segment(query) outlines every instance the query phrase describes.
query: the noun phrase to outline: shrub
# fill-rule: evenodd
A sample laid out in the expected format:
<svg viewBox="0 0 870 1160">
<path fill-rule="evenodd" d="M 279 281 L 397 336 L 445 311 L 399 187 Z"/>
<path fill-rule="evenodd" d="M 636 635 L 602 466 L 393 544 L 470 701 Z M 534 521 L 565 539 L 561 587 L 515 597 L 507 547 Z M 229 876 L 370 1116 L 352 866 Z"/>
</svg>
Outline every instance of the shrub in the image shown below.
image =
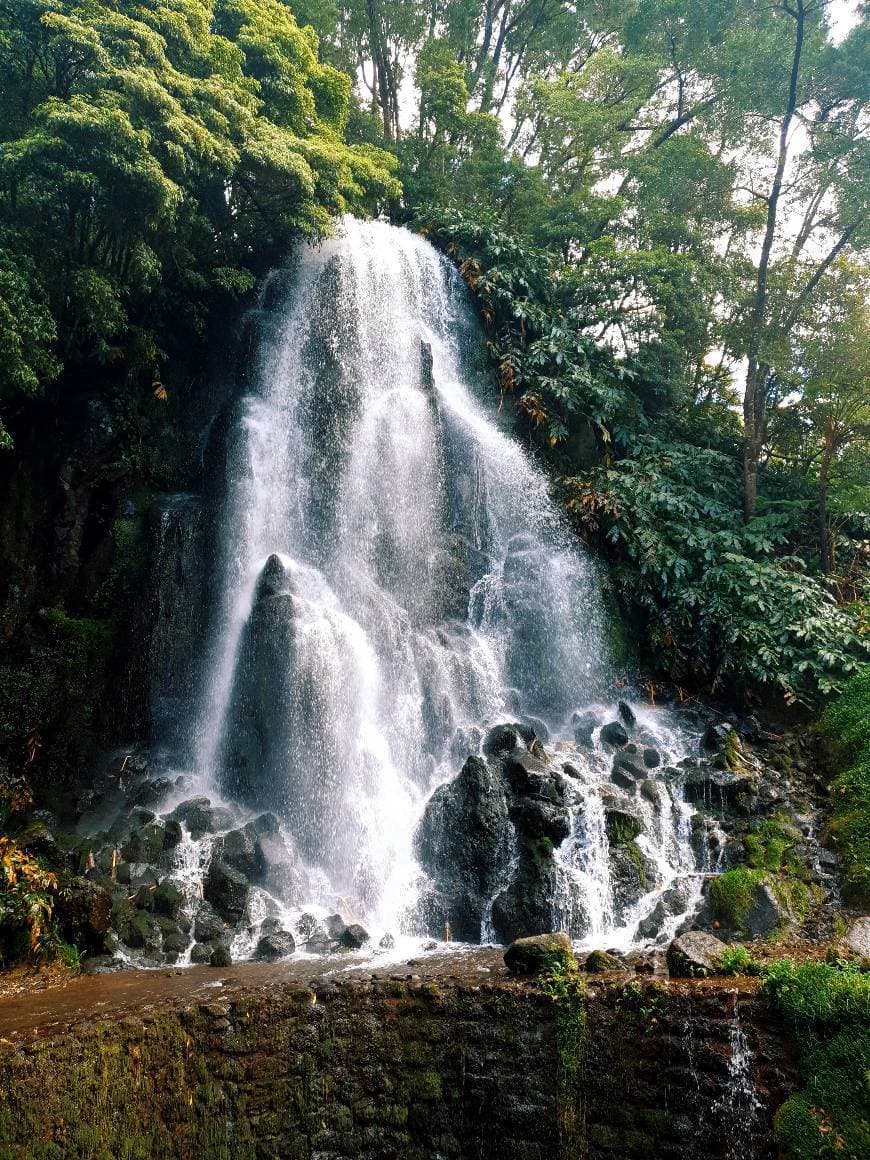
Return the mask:
<svg viewBox="0 0 870 1160">
<path fill-rule="evenodd" d="M 793 1035 L 805 1088 L 788 1099 L 775 1116 L 775 1131 L 788 1160 L 821 1160 L 828 1157 L 858 1160 L 870 1154 L 867 1077 L 870 1072 L 870 976 L 852 968 L 814 962 L 797 965 L 785 959 L 771 965 L 765 972 L 765 991 L 772 1004 L 781 1012 Z"/>
<path fill-rule="evenodd" d="M 829 706 L 822 719 L 823 729 L 833 744 L 836 756 L 842 767 L 832 786 L 830 830 L 842 857 L 844 866 L 843 891 L 847 900 L 857 905 L 870 904 L 870 666 L 866 666 L 861 672 L 851 679 L 837 700 Z"/>
<path fill-rule="evenodd" d="M 52 937 L 51 919 L 53 907 L 52 892 L 57 886 L 56 875 L 43 869 L 37 861 L 23 850 L 11 838 L 0 836 L 0 960 L 8 961 L 19 957 L 22 952 L 34 958 L 45 950 Z"/>
</svg>

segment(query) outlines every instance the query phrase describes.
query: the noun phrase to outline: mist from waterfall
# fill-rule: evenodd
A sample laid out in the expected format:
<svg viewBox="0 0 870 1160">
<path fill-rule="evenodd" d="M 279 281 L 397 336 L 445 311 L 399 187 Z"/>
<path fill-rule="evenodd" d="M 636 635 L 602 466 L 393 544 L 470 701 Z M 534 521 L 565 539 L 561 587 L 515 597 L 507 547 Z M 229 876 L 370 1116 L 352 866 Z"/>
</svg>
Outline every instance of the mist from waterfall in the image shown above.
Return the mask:
<svg viewBox="0 0 870 1160">
<path fill-rule="evenodd" d="M 200 786 L 236 801 L 278 813 L 309 871 L 310 902 L 346 899 L 355 912 L 394 925 L 410 912 L 416 878 L 411 838 L 426 798 L 478 745 L 487 726 L 503 719 L 537 719 L 559 734 L 577 704 L 595 698 L 607 676 L 595 571 L 561 524 L 542 475 L 474 390 L 473 353 L 480 343 L 460 280 L 448 262 L 422 238 L 391 226 L 345 219 L 335 239 L 303 250 L 290 274 L 278 272 L 264 291 L 260 349 L 223 432 L 220 517 L 210 586 L 213 608 L 189 741 Z"/>
</svg>

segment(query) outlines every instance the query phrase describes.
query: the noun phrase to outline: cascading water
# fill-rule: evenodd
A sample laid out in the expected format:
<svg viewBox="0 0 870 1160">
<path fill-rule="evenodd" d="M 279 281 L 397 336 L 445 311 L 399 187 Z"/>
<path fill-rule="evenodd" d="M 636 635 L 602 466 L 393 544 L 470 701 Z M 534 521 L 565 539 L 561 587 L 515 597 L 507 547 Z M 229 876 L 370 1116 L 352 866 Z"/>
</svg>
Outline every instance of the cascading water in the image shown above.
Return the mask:
<svg viewBox="0 0 870 1160">
<path fill-rule="evenodd" d="M 522 720 L 553 740 L 573 737 L 572 712 L 605 696 L 608 674 L 594 568 L 563 527 L 543 477 L 476 392 L 473 353 L 480 347 L 460 281 L 448 263 L 422 238 L 388 225 L 345 219 L 336 238 L 301 253 L 293 270 L 274 276 L 264 295 L 264 333 L 244 391 L 217 425 L 210 456 L 215 517 L 210 579 L 211 607 L 185 752 L 174 763 L 187 771 L 186 785 L 253 811 L 273 811 L 300 867 L 282 901 L 295 909 L 340 906 L 378 929 L 419 933 L 415 903 L 422 881 L 413 838 L 426 801 L 499 720 Z M 659 784 L 639 803 L 646 823 L 638 843 L 652 875 L 643 905 L 615 908 L 601 785 L 609 779 L 609 759 L 596 735 L 590 750 L 573 760 L 572 832 L 556 852 L 561 871 L 551 920 L 577 933 L 635 938 L 638 924 L 674 885 L 695 875 L 687 805 L 676 788 Z M 686 753 L 686 741 L 650 710 L 641 722 L 671 762 Z M 682 915 L 699 893 L 694 886 L 668 915 Z M 481 924 L 483 937 L 492 937 L 491 899 Z"/>
</svg>

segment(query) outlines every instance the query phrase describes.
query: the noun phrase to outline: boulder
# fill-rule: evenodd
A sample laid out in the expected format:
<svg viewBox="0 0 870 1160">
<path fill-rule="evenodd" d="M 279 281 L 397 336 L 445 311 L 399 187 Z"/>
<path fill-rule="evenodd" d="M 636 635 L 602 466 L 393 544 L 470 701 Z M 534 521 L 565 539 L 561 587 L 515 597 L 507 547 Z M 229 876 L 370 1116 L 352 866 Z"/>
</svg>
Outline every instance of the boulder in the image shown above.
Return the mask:
<svg viewBox="0 0 870 1160">
<path fill-rule="evenodd" d="M 339 941 L 347 928 L 347 925 L 340 914 L 334 914 L 327 917 L 324 921 L 324 927 L 329 938 L 334 941 Z"/>
<path fill-rule="evenodd" d="M 658 768 L 661 764 L 661 755 L 655 748 L 649 747 L 645 747 L 642 754 L 644 765 L 649 769 Z"/>
<path fill-rule="evenodd" d="M 195 917 L 193 929 L 194 937 L 198 942 L 207 943 L 217 941 L 224 941 L 227 936 L 227 932 L 223 920 L 209 903 L 204 901 L 198 906 Z"/>
<path fill-rule="evenodd" d="M 156 868 L 145 863 L 137 863 L 121 862 L 116 865 L 115 877 L 117 883 L 136 889 L 143 885 L 157 885 L 159 878 Z"/>
<path fill-rule="evenodd" d="M 627 842 L 611 847 L 610 858 L 611 882 L 615 915 L 619 921 L 623 921 L 631 909 L 655 884 L 655 867 L 634 842 Z"/>
<path fill-rule="evenodd" d="M 864 916 L 854 921 L 843 936 L 835 943 L 833 950 L 836 958 L 855 963 L 861 970 L 866 971 L 870 970 L 870 917 Z"/>
<path fill-rule="evenodd" d="M 96 954 L 102 950 L 105 938 L 110 929 L 112 918 L 112 901 L 107 889 L 83 879 L 73 879 L 58 892 L 54 915 L 63 939 L 86 952 Z"/>
<path fill-rule="evenodd" d="M 340 937 L 341 945 L 346 948 L 355 950 L 360 949 L 371 939 L 368 933 L 360 924 L 351 924 L 345 928 Z"/>
<path fill-rule="evenodd" d="M 204 888 L 205 897 L 224 918 L 234 923 L 240 920 L 245 910 L 250 889 L 250 885 L 247 878 L 237 870 L 219 860 L 213 860 L 210 865 Z"/>
<path fill-rule="evenodd" d="M 698 931 L 690 931 L 674 939 L 668 947 L 666 957 L 667 964 L 670 974 L 675 977 L 702 977 L 716 973 L 719 969 L 723 952 L 727 949 L 727 944 L 709 933 Z"/>
<path fill-rule="evenodd" d="M 532 976 L 542 974 L 557 964 L 563 968 L 576 968 L 576 962 L 570 938 L 565 932 L 557 932 L 526 937 L 515 940 L 508 948 L 504 955 L 505 963 L 511 974 Z"/>
<path fill-rule="evenodd" d="M 213 806 L 208 797 L 195 797 L 184 802 L 175 808 L 169 816 L 171 820 L 183 823 L 195 839 L 207 834 L 230 828 L 233 824 L 234 817 L 231 811 L 222 806 Z"/>
<path fill-rule="evenodd" d="M 628 734 L 623 724 L 618 721 L 605 724 L 601 730 L 600 737 L 602 742 L 614 748 L 620 748 L 628 744 L 629 738 Z"/>
<path fill-rule="evenodd" d="M 160 859 L 164 848 L 165 834 L 165 827 L 161 823 L 151 822 L 134 830 L 128 841 L 123 847 L 121 853 L 124 860 L 133 863 L 156 864 Z"/>
<path fill-rule="evenodd" d="M 190 960 L 192 964 L 202 964 L 209 963 L 213 952 L 213 947 L 207 944 L 201 943 L 196 943 L 191 950 Z"/>
<path fill-rule="evenodd" d="M 254 958 L 259 961 L 272 961 L 292 955 L 295 950 L 295 940 L 289 932 L 282 930 L 276 930 L 263 934 L 259 939 L 254 954 Z"/>
<path fill-rule="evenodd" d="M 424 908 L 425 920 L 431 933 L 441 934 L 445 921 L 449 921 L 455 937 L 462 941 L 478 941 L 486 905 L 495 892 L 509 863 L 513 828 L 508 816 L 508 800 L 504 781 L 497 766 L 478 757 L 469 757 L 453 781 L 436 789 L 429 801 L 415 836 L 415 849 L 421 865 L 432 881 L 432 889 Z M 523 749 L 522 758 L 535 765 L 543 764 Z M 511 759 L 521 751 L 511 750 Z"/>
<path fill-rule="evenodd" d="M 213 949 L 209 961 L 209 966 L 217 968 L 224 968 L 232 965 L 232 957 L 228 946 L 224 943 L 218 943 Z"/>
<path fill-rule="evenodd" d="M 153 895 L 153 907 L 156 912 L 175 919 L 184 903 L 184 895 L 177 885 L 167 878 L 161 881 Z"/>
<path fill-rule="evenodd" d="M 605 826 L 608 842 L 612 845 L 633 841 L 642 831 L 642 825 L 639 819 L 632 814 L 616 808 L 606 808 L 605 813 Z"/>
<path fill-rule="evenodd" d="M 575 712 L 572 717 L 572 723 L 575 743 L 582 748 L 592 748 L 592 736 L 599 723 L 595 714 L 591 712 Z"/>
<path fill-rule="evenodd" d="M 627 968 L 622 959 L 607 951 L 595 949 L 587 955 L 584 966 L 585 970 L 590 973 L 625 972 Z"/>
<path fill-rule="evenodd" d="M 763 881 L 756 884 L 752 891 L 751 900 L 742 924 L 743 929 L 752 937 L 764 937 L 772 933 L 789 920 L 788 912 L 779 902 L 770 885 Z"/>
<path fill-rule="evenodd" d="M 634 712 L 627 702 L 620 700 L 617 705 L 618 713 L 620 718 L 626 727 L 630 729 L 634 727 L 636 723 L 636 716 Z"/>
<path fill-rule="evenodd" d="M 258 833 L 251 823 L 241 828 L 231 830 L 214 841 L 213 856 L 251 880 L 256 881 L 262 877 L 265 866 Z"/>
<path fill-rule="evenodd" d="M 484 754 L 488 756 L 498 756 L 521 746 L 525 747 L 525 743 L 520 733 L 518 725 L 507 724 L 495 725 L 486 735 L 481 747 Z"/>
</svg>

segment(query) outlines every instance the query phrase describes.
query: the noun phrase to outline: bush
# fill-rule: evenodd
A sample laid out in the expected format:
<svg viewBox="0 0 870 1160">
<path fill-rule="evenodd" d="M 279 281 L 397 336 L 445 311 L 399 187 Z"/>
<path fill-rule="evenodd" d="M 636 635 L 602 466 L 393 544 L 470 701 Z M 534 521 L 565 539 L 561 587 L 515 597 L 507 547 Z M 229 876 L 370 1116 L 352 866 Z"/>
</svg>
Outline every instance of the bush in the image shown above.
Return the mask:
<svg viewBox="0 0 870 1160">
<path fill-rule="evenodd" d="M 51 922 L 53 906 L 52 893 L 57 884 L 56 875 L 42 868 L 38 862 L 8 837 L 0 837 L 0 961 L 13 961 L 23 955 L 35 957 L 44 952 L 52 943 L 53 933 Z"/>
<path fill-rule="evenodd" d="M 822 721 L 823 729 L 833 744 L 838 761 L 844 766 L 831 787 L 831 833 L 844 860 L 843 890 L 845 899 L 859 906 L 870 904 L 870 666 L 866 666 L 847 685 L 838 699 L 827 708 Z"/>
<path fill-rule="evenodd" d="M 827 1157 L 860 1160 L 870 1154 L 870 1126 L 867 1079 L 870 1069 L 870 976 L 853 968 L 810 962 L 798 966 L 785 959 L 767 968 L 764 989 L 770 1001 L 782 1014 L 793 1035 L 805 1087 L 784 1103 L 775 1116 L 775 1131 L 788 1160 L 822 1160 Z"/>
</svg>

